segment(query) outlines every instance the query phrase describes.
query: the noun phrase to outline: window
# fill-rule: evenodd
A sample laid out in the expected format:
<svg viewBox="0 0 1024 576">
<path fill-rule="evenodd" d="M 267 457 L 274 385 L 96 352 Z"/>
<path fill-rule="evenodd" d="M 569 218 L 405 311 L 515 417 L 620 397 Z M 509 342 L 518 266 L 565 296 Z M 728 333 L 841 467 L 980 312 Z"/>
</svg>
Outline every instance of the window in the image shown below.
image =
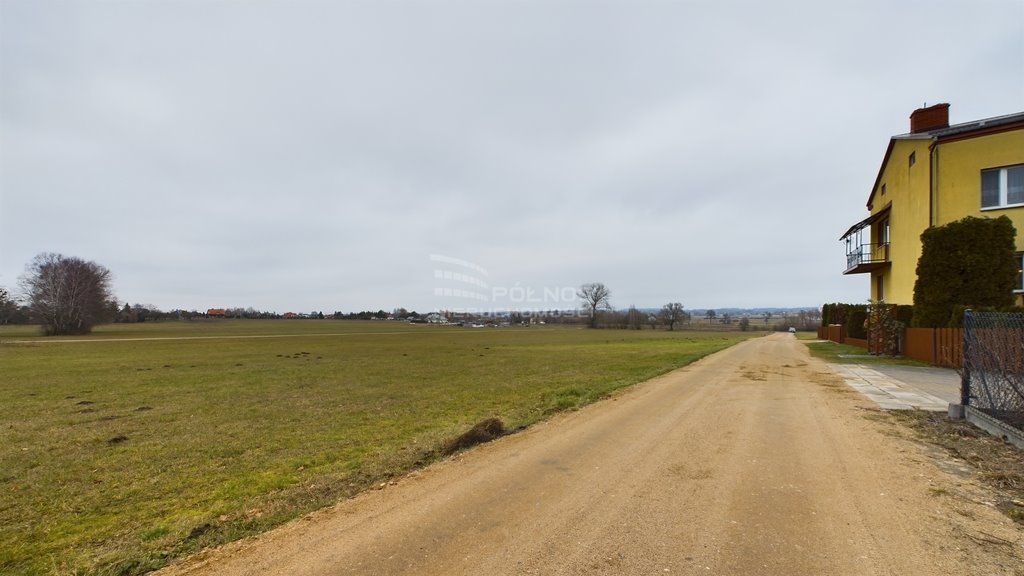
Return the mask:
<svg viewBox="0 0 1024 576">
<path fill-rule="evenodd" d="M 1013 166 L 986 170 L 981 171 L 981 209 L 1024 205 L 1024 165 Z"/>
<path fill-rule="evenodd" d="M 909 162 L 909 166 L 913 166 L 916 162 L 916 151 L 913 151 L 909 156 L 908 160 Z"/>
</svg>

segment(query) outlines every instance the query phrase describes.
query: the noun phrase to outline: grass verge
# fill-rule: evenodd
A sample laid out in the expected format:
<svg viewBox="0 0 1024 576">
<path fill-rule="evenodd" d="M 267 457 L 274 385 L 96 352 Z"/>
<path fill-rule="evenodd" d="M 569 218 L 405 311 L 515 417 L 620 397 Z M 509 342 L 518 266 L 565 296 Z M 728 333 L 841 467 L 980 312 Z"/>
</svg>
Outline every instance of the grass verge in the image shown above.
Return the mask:
<svg viewBox="0 0 1024 576">
<path fill-rule="evenodd" d="M 32 341 L 32 335 L 3 330 L 0 348 L 0 469 L 0 573 L 137 575 L 159 567 L 170 559 L 265 530 L 439 458 L 440 448 L 480 421 L 497 417 L 511 429 L 522 428 L 561 410 L 570 410 L 729 346 L 747 337 L 741 333 L 583 330 L 564 328 L 447 328 L 378 322 L 288 321 L 227 321 L 104 328 L 79 342 Z"/>
<path fill-rule="evenodd" d="M 829 363 L 846 364 L 887 365 L 920 366 L 931 366 L 926 363 L 906 358 L 869 355 L 864 348 L 827 341 L 806 341 L 804 343 L 813 355 Z"/>
</svg>

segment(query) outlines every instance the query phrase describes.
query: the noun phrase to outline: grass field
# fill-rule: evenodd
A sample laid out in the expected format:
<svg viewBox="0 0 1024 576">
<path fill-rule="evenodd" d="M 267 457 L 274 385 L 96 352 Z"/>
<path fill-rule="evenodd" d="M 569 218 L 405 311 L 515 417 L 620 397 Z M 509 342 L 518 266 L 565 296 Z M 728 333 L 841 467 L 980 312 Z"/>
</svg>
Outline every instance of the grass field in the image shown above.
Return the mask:
<svg viewBox="0 0 1024 576">
<path fill-rule="evenodd" d="M 741 333 L 598 330 L 553 327 L 460 329 L 384 322 L 317 321 L 216 321 L 104 326 L 86 338 L 42 340 L 32 328 L 0 326 L 0 574 L 138 574 L 163 565 L 168 559 L 264 530 L 436 459 L 438 446 L 484 418 L 499 417 L 511 428 L 527 426 L 557 411 L 574 408 L 728 346 L 750 335 Z"/>
</svg>

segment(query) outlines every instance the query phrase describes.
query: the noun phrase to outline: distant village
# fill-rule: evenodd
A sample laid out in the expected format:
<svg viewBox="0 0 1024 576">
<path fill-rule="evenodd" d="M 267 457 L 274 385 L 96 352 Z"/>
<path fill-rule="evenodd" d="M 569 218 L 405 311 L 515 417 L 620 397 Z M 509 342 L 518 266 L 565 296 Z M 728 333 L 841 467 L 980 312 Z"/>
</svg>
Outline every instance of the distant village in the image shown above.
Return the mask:
<svg viewBox="0 0 1024 576">
<path fill-rule="evenodd" d="M 398 307 L 390 312 L 384 310 L 325 314 L 321 311 L 305 313 L 287 312 L 282 314 L 259 311 L 252 308 L 209 308 L 206 313 L 175 311 L 169 316 L 182 319 L 206 318 L 213 319 L 262 319 L 365 320 L 403 322 L 418 324 L 447 325 L 479 327 L 497 327 L 560 324 L 586 324 L 587 317 L 579 310 L 517 311 L 437 311 L 423 314 Z M 721 309 L 699 309 L 683 313 L 680 325 L 691 328 L 704 326 L 733 327 L 742 330 L 752 329 L 785 331 L 792 327 L 801 330 L 816 330 L 821 320 L 821 311 L 817 308 L 768 308 L 756 309 L 725 308 Z M 660 309 L 631 307 L 625 310 L 610 310 L 601 312 L 598 326 L 606 328 L 638 329 L 643 328 L 656 329 L 664 325 Z"/>
<path fill-rule="evenodd" d="M 252 307 L 209 308 L 204 312 L 195 310 L 177 309 L 166 311 L 150 304 L 121 304 L 110 302 L 107 308 L 108 318 L 116 323 L 136 323 L 175 320 L 189 321 L 198 320 L 256 319 L 263 320 L 361 320 L 403 322 L 415 324 L 446 325 L 477 327 L 496 327 L 558 324 L 585 325 L 588 320 L 587 315 L 579 309 L 532 311 L 437 311 L 422 313 L 401 308 L 373 311 L 325 313 L 321 311 L 303 312 L 288 311 L 283 313 L 259 310 Z M 747 309 L 738 308 L 696 309 L 683 312 L 675 323 L 674 328 L 760 330 L 785 331 L 794 327 L 798 330 L 816 330 L 821 323 L 822 313 L 818 307 L 803 308 L 769 308 Z M 599 313 L 596 328 L 653 329 L 666 328 L 668 323 L 661 309 L 631 307 L 624 310 L 604 310 Z M 32 322 L 28 305 L 11 303 L 10 309 L 0 314 L 0 324 L 28 324 Z"/>
</svg>

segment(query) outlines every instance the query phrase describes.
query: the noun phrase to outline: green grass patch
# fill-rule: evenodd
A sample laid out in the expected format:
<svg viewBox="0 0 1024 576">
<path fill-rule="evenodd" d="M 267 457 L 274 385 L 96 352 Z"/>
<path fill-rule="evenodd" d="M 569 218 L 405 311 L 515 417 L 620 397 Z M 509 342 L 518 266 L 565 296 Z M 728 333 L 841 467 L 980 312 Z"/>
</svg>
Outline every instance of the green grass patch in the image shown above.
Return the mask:
<svg viewBox="0 0 1024 576">
<path fill-rule="evenodd" d="M 866 349 L 859 347 L 827 341 L 806 341 L 804 343 L 813 355 L 827 362 L 841 364 L 890 365 L 921 366 L 929 366 L 929 364 L 907 358 L 869 355 Z"/>
<path fill-rule="evenodd" d="M 570 410 L 734 344 L 747 336 L 741 333 L 589 330 L 555 327 L 483 329 L 426 326 L 384 322 L 297 321 L 215 321 L 106 326 L 75 343 L 41 338 L 19 326 L 0 329 L 0 435 L 0 574 L 140 574 L 165 564 L 171 558 L 262 531 L 434 460 L 443 444 L 486 418 L 499 418 L 511 429 L 527 426 L 559 410 Z"/>
</svg>

